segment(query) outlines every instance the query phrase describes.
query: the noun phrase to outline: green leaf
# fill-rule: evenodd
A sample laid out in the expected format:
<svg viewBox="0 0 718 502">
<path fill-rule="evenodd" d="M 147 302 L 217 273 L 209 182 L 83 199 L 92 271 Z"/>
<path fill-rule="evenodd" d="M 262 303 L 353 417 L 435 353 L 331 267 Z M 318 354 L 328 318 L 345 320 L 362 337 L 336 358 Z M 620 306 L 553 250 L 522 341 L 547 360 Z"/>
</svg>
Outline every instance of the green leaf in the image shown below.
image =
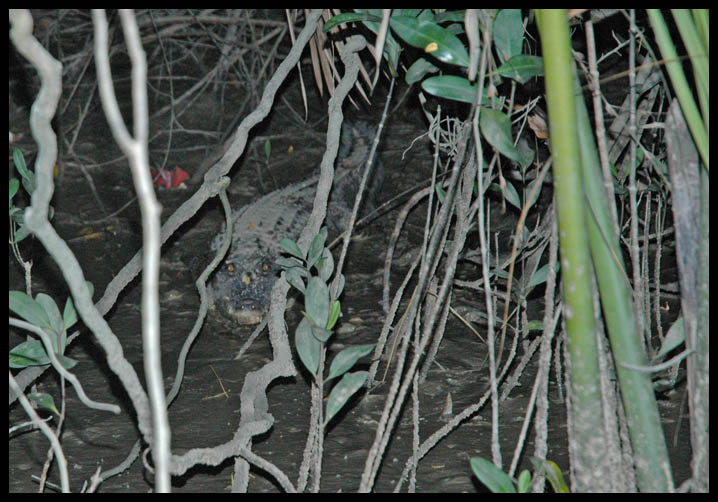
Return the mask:
<svg viewBox="0 0 718 502">
<path fill-rule="evenodd" d="M 548 272 L 549 264 L 545 264 L 537 270 L 534 274 L 530 279 L 527 285 L 527 289 L 530 290 L 543 283 L 546 281 L 547 274 Z"/>
<path fill-rule="evenodd" d="M 90 297 L 91 299 L 94 295 L 94 286 L 92 282 L 90 281 L 86 281 L 86 285 L 88 289 Z"/>
<path fill-rule="evenodd" d="M 36 301 L 43 307 L 50 321 L 52 333 L 56 336 L 52 337 L 53 347 L 56 353 L 64 353 L 64 343 L 61 343 L 59 348 L 57 344 L 57 336 L 65 334 L 64 322 L 59 310 L 54 300 L 44 293 L 39 293 L 36 297 Z"/>
<path fill-rule="evenodd" d="M 521 202 L 518 193 L 514 187 L 510 182 L 505 182 L 503 190 L 503 195 L 508 202 L 521 211 L 522 207 Z"/>
<path fill-rule="evenodd" d="M 285 237 L 280 240 L 280 244 L 285 251 L 289 254 L 303 260 L 306 258 L 304 254 L 294 240 Z"/>
<path fill-rule="evenodd" d="M 341 303 L 337 300 L 332 303 L 332 309 L 329 320 L 327 325 L 327 329 L 332 330 L 335 325 L 337 321 L 341 314 Z"/>
<path fill-rule="evenodd" d="M 669 176 L 668 167 L 666 163 L 661 160 L 654 157 L 651 160 L 651 164 L 655 169 L 658 174 L 665 180 Z"/>
<path fill-rule="evenodd" d="M 11 205 L 9 209 L 9 215 L 12 220 L 18 223 L 23 223 L 24 221 L 23 214 L 24 210 L 15 206 Z"/>
<path fill-rule="evenodd" d="M 570 490 L 563 477 L 561 470 L 555 462 L 548 460 L 540 459 L 533 457 L 529 458 L 534 466 L 536 472 L 545 472 L 546 476 L 550 483 L 555 493 L 570 493 Z"/>
<path fill-rule="evenodd" d="M 303 268 L 303 261 L 295 257 L 289 257 L 279 256 L 275 261 L 275 263 L 281 266 L 285 270 L 292 267 L 299 267 Z"/>
<path fill-rule="evenodd" d="M 446 192 L 439 184 L 435 185 L 435 192 L 440 203 L 443 204 L 446 197 Z"/>
<path fill-rule="evenodd" d="M 435 73 L 439 71 L 437 67 L 424 58 L 418 58 L 409 68 L 406 72 L 405 77 L 406 83 L 410 85 L 423 79 L 427 75 Z"/>
<path fill-rule="evenodd" d="M 508 278 L 508 274 L 506 271 L 499 269 L 491 269 L 490 271 L 490 275 L 491 277 L 495 276 L 501 279 L 505 280 Z"/>
<path fill-rule="evenodd" d="M 334 270 L 334 262 L 333 257 L 331 253 L 328 248 L 324 248 L 322 258 L 317 264 L 317 269 L 319 273 L 319 277 L 326 282 L 328 282 Z"/>
<path fill-rule="evenodd" d="M 421 85 L 422 89 L 435 96 L 456 101 L 468 103 L 473 103 L 476 98 L 478 90 L 478 85 L 472 84 L 465 78 L 452 75 L 443 75 L 426 78 Z M 482 98 L 482 104 L 489 104 L 487 97 L 487 90 L 484 88 L 484 94 Z"/>
<path fill-rule="evenodd" d="M 72 369 L 77 363 L 77 361 L 62 354 L 60 354 L 56 353 L 55 355 L 62 366 L 66 369 Z"/>
<path fill-rule="evenodd" d="M 459 24 L 463 24 L 464 22 L 466 11 L 464 10 L 451 10 L 437 13 L 434 19 L 439 24 L 447 22 L 451 22 Z"/>
<path fill-rule="evenodd" d="M 9 201 L 11 208 L 12 206 L 12 200 L 13 198 L 16 194 L 19 188 L 19 181 L 15 178 L 11 178 L 9 181 Z"/>
<path fill-rule="evenodd" d="M 24 224 L 19 227 L 15 233 L 14 237 L 14 241 L 17 243 L 20 242 L 30 235 L 30 232 Z"/>
<path fill-rule="evenodd" d="M 21 180 L 23 187 L 28 194 L 32 195 L 36 188 L 36 184 L 35 177 L 33 172 L 28 170 L 26 176 L 23 176 Z"/>
<path fill-rule="evenodd" d="M 522 84 L 525 84 L 533 78 L 538 77 L 543 75 L 543 61 L 541 57 L 528 55 L 516 55 L 511 58 L 500 66 L 497 70 L 497 74 L 502 77 L 513 79 Z"/>
<path fill-rule="evenodd" d="M 516 147 L 521 157 L 519 164 L 521 168 L 522 173 L 534 162 L 535 154 L 532 145 L 531 147 L 525 137 L 521 137 L 518 142 Z M 540 193 L 540 188 L 538 192 Z"/>
<path fill-rule="evenodd" d="M 415 17 L 419 18 L 423 20 L 429 20 L 433 19 L 433 15 L 431 11 L 427 9 L 397 9 L 392 11 L 392 16 L 402 16 Z M 380 12 L 380 9 L 376 9 L 377 12 Z"/>
<path fill-rule="evenodd" d="M 531 475 L 529 471 L 525 469 L 520 474 L 517 481 L 517 491 L 520 493 L 528 493 L 530 487 L 531 479 Z"/>
<path fill-rule="evenodd" d="M 58 359 L 61 365 L 66 369 L 72 369 L 78 362 L 78 361 L 66 356 L 62 354 L 55 354 Z"/>
<path fill-rule="evenodd" d="M 480 126 L 482 134 L 489 144 L 506 157 L 518 163 L 521 161 L 521 157 L 513 142 L 511 127 L 511 121 L 507 115 L 501 111 L 489 108 L 482 108 L 480 115 Z"/>
<path fill-rule="evenodd" d="M 470 465 L 474 474 L 492 493 L 515 493 L 516 489 L 513 482 L 510 477 L 490 461 L 480 457 L 475 457 L 470 459 Z"/>
<path fill-rule="evenodd" d="M 550 265 L 546 264 L 541 267 L 537 269 L 526 285 L 524 290 L 521 292 L 524 296 L 528 295 L 534 288 L 546 281 L 549 266 Z M 560 264 L 557 262 L 556 266 L 557 268 L 557 273 L 560 268 Z"/>
<path fill-rule="evenodd" d="M 332 17 L 323 25 L 323 32 L 327 33 L 339 25 L 362 21 L 372 21 L 377 23 L 381 23 L 381 17 L 374 16 L 369 14 L 356 12 L 347 12 Z"/>
<path fill-rule="evenodd" d="M 295 332 L 295 346 L 300 359 L 305 367 L 315 378 L 318 367 L 321 350 L 321 344 L 312 333 L 312 324 L 307 318 L 303 318 L 300 322 Z"/>
<path fill-rule="evenodd" d="M 368 375 L 368 371 L 361 371 L 359 372 L 345 374 L 341 381 L 332 389 L 327 401 L 325 416 L 325 426 L 346 403 L 364 384 Z"/>
<path fill-rule="evenodd" d="M 653 359 L 656 363 L 664 357 L 671 351 L 683 343 L 685 339 L 684 320 L 683 316 L 681 316 L 671 325 L 660 349 Z"/>
<path fill-rule="evenodd" d="M 543 186 L 539 186 L 535 193 L 533 197 L 528 203 L 528 207 L 531 208 L 538 200 Z M 530 182 L 526 187 L 525 193 L 528 195 L 531 193 L 533 188 L 540 180 L 536 179 Z"/>
<path fill-rule="evenodd" d="M 51 395 L 44 393 L 30 393 L 26 396 L 30 399 L 36 402 L 38 406 L 49 410 L 58 415 L 60 415 L 60 411 L 56 407 L 53 399 Z"/>
<path fill-rule="evenodd" d="M 31 176 L 31 172 L 27 168 L 23 155 L 20 149 L 16 148 L 13 151 L 13 161 L 15 166 L 19 173 L 22 178 L 28 178 Z"/>
<path fill-rule="evenodd" d="M 311 277 L 308 282 L 305 298 L 305 304 L 306 312 L 316 325 L 322 328 L 326 328 L 331 310 L 329 290 L 325 282 L 318 277 Z"/>
<path fill-rule="evenodd" d="M 494 43 L 497 49 L 500 53 L 503 61 L 509 60 L 513 56 L 521 54 L 523 43 L 523 35 L 524 31 L 520 9 L 502 9 L 497 14 L 493 24 L 493 29 Z"/>
<path fill-rule="evenodd" d="M 532 320 L 527 323 L 525 327 L 525 331 L 527 332 L 534 331 L 543 331 L 543 322 L 540 320 Z"/>
<path fill-rule="evenodd" d="M 311 330 L 312 334 L 319 342 L 326 343 L 333 334 L 333 331 L 323 328 L 315 324 L 311 323 L 311 319 L 310 318 Z"/>
<path fill-rule="evenodd" d="M 338 353 L 334 358 L 330 367 L 330 371 L 326 381 L 333 379 L 342 375 L 353 367 L 356 362 L 361 358 L 371 353 L 375 345 L 376 344 L 368 344 L 349 347 Z"/>
<path fill-rule="evenodd" d="M 49 319 L 45 310 L 41 304 L 31 298 L 23 292 L 19 291 L 9 291 L 9 309 L 11 310 L 28 322 L 46 330 L 51 331 L 52 327 Z"/>
<path fill-rule="evenodd" d="M 310 246 L 307 256 L 307 269 L 311 269 L 319 260 L 322 256 L 324 248 L 328 233 L 327 227 L 322 227 L 318 234 L 314 237 Z"/>
<path fill-rule="evenodd" d="M 30 366 L 42 366 L 50 364 L 50 360 L 46 353 L 43 345 L 40 340 L 33 339 L 24 342 L 16 346 L 9 351 L 9 368 L 24 368 Z"/>
<path fill-rule="evenodd" d="M 341 295 L 343 291 L 345 284 L 345 278 L 343 274 L 341 274 L 339 278 L 339 285 L 337 289 L 336 297 L 339 298 Z"/>
<path fill-rule="evenodd" d="M 469 62 L 469 56 L 466 48 L 459 38 L 444 28 L 431 21 L 421 21 L 414 17 L 404 16 L 391 16 L 390 26 L 397 34 L 401 38 L 411 46 L 421 49 L 442 62 L 468 68 Z"/>
<path fill-rule="evenodd" d="M 306 294 L 306 288 L 304 282 L 302 278 L 310 275 L 304 268 L 300 267 L 292 267 L 285 270 L 285 277 L 288 283 L 292 286 L 299 290 L 302 294 Z"/>
<path fill-rule="evenodd" d="M 77 321 L 77 314 L 71 297 L 68 297 L 66 301 L 65 307 L 63 312 L 64 328 L 66 330 L 73 326 Z"/>
<path fill-rule="evenodd" d="M 269 162 L 271 154 L 271 143 L 268 137 L 265 141 L 264 145 L 265 157 L 267 162 Z"/>
<path fill-rule="evenodd" d="M 9 351 L 9 368 L 24 368 L 30 366 L 42 366 L 52 364 L 45 350 L 41 340 L 34 339 L 21 343 Z M 57 353 L 55 354 L 62 366 L 68 370 L 73 368 L 77 363 L 77 361 L 66 356 Z"/>
</svg>

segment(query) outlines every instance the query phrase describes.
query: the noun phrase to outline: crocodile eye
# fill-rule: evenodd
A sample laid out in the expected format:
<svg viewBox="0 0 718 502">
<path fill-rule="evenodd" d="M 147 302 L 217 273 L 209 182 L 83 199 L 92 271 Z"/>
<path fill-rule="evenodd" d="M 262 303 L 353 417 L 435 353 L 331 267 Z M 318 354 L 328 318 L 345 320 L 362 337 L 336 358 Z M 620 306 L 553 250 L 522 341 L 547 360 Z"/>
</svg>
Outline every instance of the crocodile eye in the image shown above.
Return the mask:
<svg viewBox="0 0 718 502">
<path fill-rule="evenodd" d="M 226 270 L 228 274 L 233 275 L 236 273 L 236 268 L 234 264 L 230 263 L 226 265 Z"/>
</svg>

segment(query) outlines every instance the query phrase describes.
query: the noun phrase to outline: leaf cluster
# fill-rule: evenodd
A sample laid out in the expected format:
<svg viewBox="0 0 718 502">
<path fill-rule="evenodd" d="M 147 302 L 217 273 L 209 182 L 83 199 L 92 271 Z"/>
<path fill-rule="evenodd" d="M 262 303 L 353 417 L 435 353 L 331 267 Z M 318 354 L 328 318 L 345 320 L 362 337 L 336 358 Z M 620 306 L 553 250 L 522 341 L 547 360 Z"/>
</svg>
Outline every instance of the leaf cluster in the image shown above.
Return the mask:
<svg viewBox="0 0 718 502">
<path fill-rule="evenodd" d="M 341 315 L 341 304 L 338 299 L 344 288 L 344 276 L 340 275 L 337 291 L 333 295 L 327 283 L 334 273 L 334 261 L 330 250 L 325 246 L 328 234 L 328 229 L 324 226 L 313 240 L 307 252 L 303 252 L 294 240 L 287 238 L 280 239 L 280 244 L 289 257 L 280 257 L 276 262 L 283 268 L 287 281 L 304 295 L 305 314 L 295 330 L 295 347 L 302 363 L 315 379 L 323 377 L 317 374 L 325 347 L 334 333 L 333 329 Z M 331 364 L 324 384 L 336 378 L 343 377 L 333 388 L 327 400 L 325 419 L 325 425 L 364 384 L 368 375 L 366 371 L 349 372 L 359 359 L 371 353 L 375 344 L 366 344 L 346 348 L 337 354 Z"/>
</svg>

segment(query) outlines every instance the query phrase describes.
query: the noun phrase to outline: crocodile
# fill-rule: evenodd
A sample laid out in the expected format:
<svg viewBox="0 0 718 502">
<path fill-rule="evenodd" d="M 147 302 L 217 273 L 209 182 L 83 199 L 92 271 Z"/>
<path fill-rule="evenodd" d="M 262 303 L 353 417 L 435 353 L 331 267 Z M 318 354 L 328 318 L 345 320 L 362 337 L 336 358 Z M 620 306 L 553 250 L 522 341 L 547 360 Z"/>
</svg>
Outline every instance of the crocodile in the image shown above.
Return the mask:
<svg viewBox="0 0 718 502">
<path fill-rule="evenodd" d="M 271 290 L 281 270 L 275 261 L 282 252 L 279 242 L 281 238 L 287 237 L 296 241 L 307 222 L 312 211 L 317 179 L 316 177 L 276 190 L 233 212 L 232 219 L 233 224 L 232 243 L 227 256 L 214 275 L 209 287 L 210 309 L 214 321 L 230 329 L 239 325 L 250 325 L 260 323 L 268 307 Z M 364 122 L 349 123 L 345 122 L 342 129 L 341 141 L 337 159 L 334 186 L 330 195 L 326 221 L 330 235 L 339 235 L 348 225 L 357 189 L 363 173 L 362 167 L 368 158 L 375 131 L 374 127 Z M 383 178 L 383 167 L 375 160 L 372 177 L 369 183 L 362 214 L 369 212 L 375 207 Z M 224 237 L 224 229 L 212 242 L 212 250 L 216 250 Z"/>
</svg>

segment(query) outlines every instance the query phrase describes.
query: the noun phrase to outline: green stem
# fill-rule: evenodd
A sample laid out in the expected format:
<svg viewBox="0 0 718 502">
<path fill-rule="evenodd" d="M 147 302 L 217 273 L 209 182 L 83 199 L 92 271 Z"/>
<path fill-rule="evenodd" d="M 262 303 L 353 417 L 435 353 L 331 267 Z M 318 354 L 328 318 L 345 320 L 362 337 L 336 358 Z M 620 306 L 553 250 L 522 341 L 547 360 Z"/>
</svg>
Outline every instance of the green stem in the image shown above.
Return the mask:
<svg viewBox="0 0 718 502">
<path fill-rule="evenodd" d="M 604 434 L 602 403 L 600 393 L 596 333 L 592 297 L 591 270 L 583 192 L 583 186 L 573 86 L 574 79 L 567 14 L 565 10 L 538 10 L 537 14 L 544 58 L 546 93 L 554 171 L 554 184 L 559 233 L 565 323 L 568 335 L 569 369 L 571 390 L 572 426 L 571 446 L 572 454 L 573 486 L 576 491 L 591 491 L 605 489 L 601 484 L 600 473 L 606 446 Z"/>
</svg>

